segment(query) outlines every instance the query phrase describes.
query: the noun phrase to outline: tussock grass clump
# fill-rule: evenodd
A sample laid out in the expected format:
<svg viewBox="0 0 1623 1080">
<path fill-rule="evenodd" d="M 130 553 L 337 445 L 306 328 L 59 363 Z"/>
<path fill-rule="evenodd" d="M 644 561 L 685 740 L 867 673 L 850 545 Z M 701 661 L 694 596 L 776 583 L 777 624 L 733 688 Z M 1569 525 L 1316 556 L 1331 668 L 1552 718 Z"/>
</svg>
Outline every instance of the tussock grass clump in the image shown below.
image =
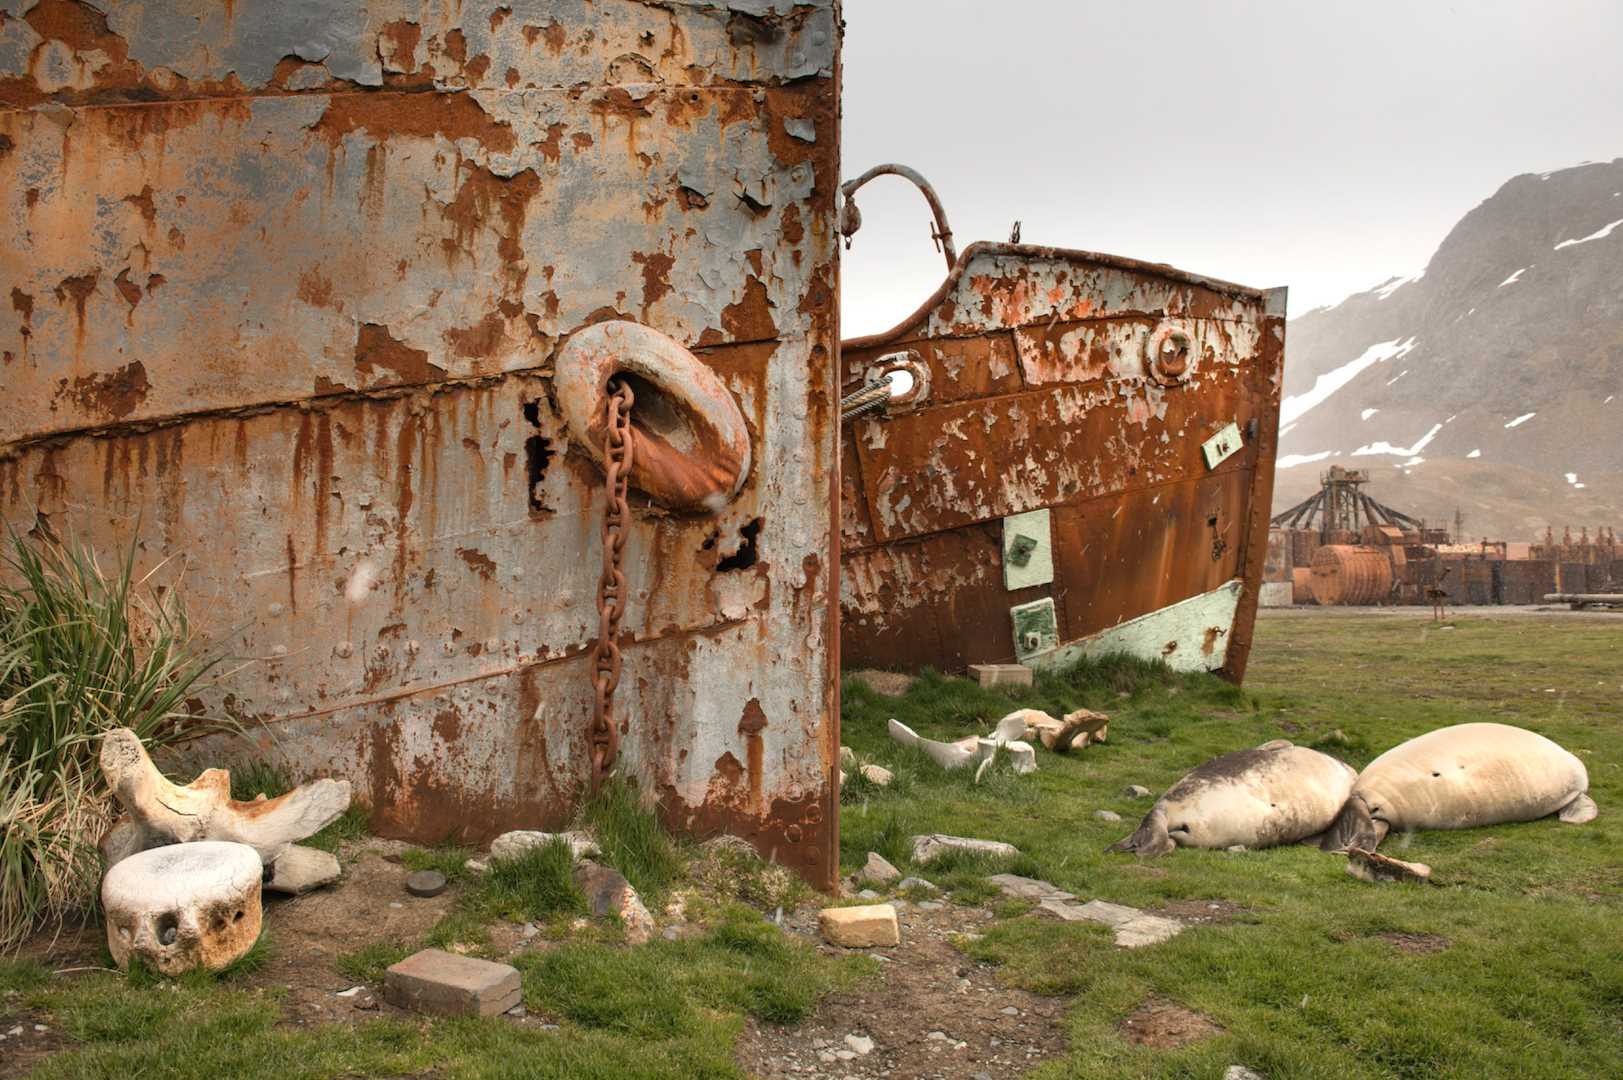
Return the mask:
<svg viewBox="0 0 1623 1080">
<path fill-rule="evenodd" d="M 133 545 L 116 566 L 106 571 L 88 549 L 47 538 L 36 540 L 11 533 L 0 556 L 0 950 L 14 947 L 31 931 L 91 905 L 100 868 L 95 846 L 114 810 L 97 763 L 101 736 L 112 728 L 129 727 L 150 747 L 160 747 L 205 726 L 186 703 L 217 660 L 197 648 L 177 591 L 154 588 L 148 578 L 135 578 Z"/>
<path fill-rule="evenodd" d="M 584 806 L 582 813 L 584 823 L 602 850 L 602 861 L 618 870 L 649 903 L 661 897 L 683 870 L 683 858 L 675 843 L 660 825 L 652 809 L 645 805 L 638 788 L 616 776 L 601 787 Z"/>
</svg>

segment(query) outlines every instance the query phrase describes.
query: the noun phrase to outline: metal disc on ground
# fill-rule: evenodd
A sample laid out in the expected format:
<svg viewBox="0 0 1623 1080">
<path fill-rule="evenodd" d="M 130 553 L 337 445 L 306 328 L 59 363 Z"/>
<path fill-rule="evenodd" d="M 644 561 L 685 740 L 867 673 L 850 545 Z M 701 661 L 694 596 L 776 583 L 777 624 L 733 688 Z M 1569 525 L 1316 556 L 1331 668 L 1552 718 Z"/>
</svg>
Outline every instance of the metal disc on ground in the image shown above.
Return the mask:
<svg viewBox="0 0 1623 1080">
<path fill-rule="evenodd" d="M 430 870 L 419 870 L 408 875 L 405 881 L 405 888 L 411 894 L 418 897 L 429 898 L 440 895 L 448 886 L 448 881 L 441 872 Z"/>
</svg>

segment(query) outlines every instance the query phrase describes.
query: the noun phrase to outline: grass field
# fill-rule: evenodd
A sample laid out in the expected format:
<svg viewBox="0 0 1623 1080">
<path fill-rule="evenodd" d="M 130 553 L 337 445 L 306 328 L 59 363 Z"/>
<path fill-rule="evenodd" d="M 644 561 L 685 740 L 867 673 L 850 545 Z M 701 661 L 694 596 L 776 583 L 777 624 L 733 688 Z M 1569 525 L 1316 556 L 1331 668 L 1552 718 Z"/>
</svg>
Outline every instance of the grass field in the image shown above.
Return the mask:
<svg viewBox="0 0 1623 1080">
<path fill-rule="evenodd" d="M 1204 678 L 1170 678 L 1123 668 L 1088 671 L 1078 689 L 1051 682 L 1031 693 L 1032 702 L 1053 709 L 1074 701 L 1112 713 L 1111 742 L 1070 759 L 1044 755 L 1034 777 L 1001 776 L 982 790 L 945 778 L 886 746 L 882 720 L 891 714 L 935 737 L 961 734 L 1001 703 L 954 683 L 926 679 L 899 703 L 848 685 L 845 742 L 902 772 L 904 784 L 845 811 L 842 842 L 848 865 L 897 836 L 938 829 L 1008 840 L 1030 855 L 1031 869 L 1070 892 L 1143 907 L 1196 898 L 1238 903 L 1246 912 L 1231 924 L 1199 927 L 1151 950 L 1117 951 L 1105 932 L 1017 917 L 971 947 L 977 958 L 1002 963 L 1009 982 L 1077 995 L 1070 1016 L 1073 1056 L 1037 1071 L 1043 1077 L 1214 1077 L 1237 1061 L 1271 1077 L 1598 1077 L 1623 1073 L 1623 624 L 1470 618 L 1444 631 L 1419 617 L 1294 617 L 1262 620 L 1247 686 L 1241 692 Z M 1436 727 L 1489 719 L 1537 729 L 1583 757 L 1602 816 L 1588 826 L 1565 826 L 1551 820 L 1472 831 L 1390 837 L 1383 851 L 1433 866 L 1435 886 L 1372 887 L 1346 876 L 1341 859 L 1302 847 L 1244 854 L 1182 850 L 1152 864 L 1103 852 L 1147 807 L 1120 794 L 1132 782 L 1162 791 L 1184 771 L 1217 753 L 1282 737 L 1335 754 L 1359 767 L 1398 742 Z M 1129 1047 L 1116 1033 L 1117 1021 L 1151 996 L 1169 999 L 1210 1016 L 1226 1033 L 1179 1050 Z M 1405 953 L 1380 935 L 1436 935 L 1447 947 L 1424 954 Z M 1092 819 L 1100 807 L 1122 813 L 1120 825 Z"/>
<path fill-rule="evenodd" d="M 1487 619 L 1464 613 L 1445 630 L 1418 616 L 1303 616 L 1262 619 L 1246 688 L 1139 664 L 1107 662 L 1011 695 L 926 675 L 901 699 L 882 698 L 854 680 L 845 684 L 844 743 L 897 774 L 887 789 L 850 781 L 842 810 L 842 865 L 851 873 L 876 849 L 907 871 L 905 837 L 934 830 L 1010 841 L 1024 853 L 1010 865 L 963 863 L 923 870 L 958 903 L 990 907 L 1002 917 L 986 936 L 963 947 L 1010 985 L 1065 997 L 1070 1056 L 1039 1065 L 1035 1077 L 1217 1077 L 1238 1062 L 1268 1077 L 1623 1077 L 1623 623 L 1557 618 Z M 67 1032 L 70 1047 L 41 1064 L 38 1076 L 319 1077 L 370 1075 L 625 1077 L 737 1075 L 729 1050 L 747 1015 L 782 1023 L 806 1016 L 825 989 L 878 975 L 822 956 L 737 906 L 718 906 L 703 937 L 637 948 L 584 940 L 524 959 L 526 1004 L 565 1025 L 561 1033 L 519 1033 L 501 1022 L 375 1021 L 325 1032 L 281 1025 L 263 993 L 198 979 L 168 990 L 106 974 L 52 979 L 35 967 L 0 964 L 1 1016 L 21 1005 Z M 1473 831 L 1390 837 L 1382 850 L 1433 866 L 1433 886 L 1370 886 L 1344 874 L 1344 859 L 1301 847 L 1242 853 L 1179 851 L 1153 863 L 1104 852 L 1149 806 L 1122 793 L 1135 782 L 1158 792 L 1211 755 L 1281 737 L 1336 754 L 1358 767 L 1399 741 L 1439 726 L 1484 718 L 1522 725 L 1547 734 L 1584 758 L 1601 817 L 1580 827 L 1549 820 Z M 929 737 L 956 737 L 980 730 L 1021 704 L 1060 712 L 1083 705 L 1112 714 L 1109 743 L 1066 757 L 1039 752 L 1039 772 L 1019 778 L 1002 766 L 978 785 L 890 742 L 884 724 L 893 715 Z M 1152 908 L 1184 901 L 1220 901 L 1240 908 L 1231 921 L 1194 926 L 1164 945 L 1120 951 L 1104 929 L 1041 918 L 998 896 L 984 878 L 1004 868 L 1046 879 L 1080 896 Z M 1132 1046 L 1117 1029 L 1123 1017 L 1153 998 L 1205 1014 L 1219 1033 L 1175 1049 Z M 1094 819 L 1097 808 L 1121 813 L 1119 824 Z"/>
</svg>

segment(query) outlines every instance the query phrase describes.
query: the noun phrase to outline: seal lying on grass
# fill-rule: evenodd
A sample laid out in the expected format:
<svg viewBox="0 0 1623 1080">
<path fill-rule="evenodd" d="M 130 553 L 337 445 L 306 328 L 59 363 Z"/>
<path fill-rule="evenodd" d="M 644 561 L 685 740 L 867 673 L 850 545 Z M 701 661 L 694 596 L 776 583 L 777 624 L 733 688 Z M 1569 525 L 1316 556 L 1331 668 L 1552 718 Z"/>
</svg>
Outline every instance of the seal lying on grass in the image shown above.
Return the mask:
<svg viewBox="0 0 1623 1080">
<path fill-rule="evenodd" d="M 1133 834 L 1108 848 L 1112 851 L 1132 851 L 1145 858 L 1171 853 L 1175 846 L 1221 849 L 1237 845 L 1260 848 L 1295 842 L 1324 832 L 1347 801 L 1358 775 L 1354 769 L 1331 756 L 1278 739 L 1254 749 L 1237 751 L 1214 758 L 1185 775 L 1158 800 Z"/>
<path fill-rule="evenodd" d="M 1435 730 L 1403 743 L 1379 756 L 1364 769 L 1339 816 L 1321 843 L 1326 851 L 1354 848 L 1373 851 L 1390 830 L 1455 829 L 1533 820 L 1556 813 L 1563 822 L 1580 823 L 1592 820 L 1599 811 L 1588 795 L 1588 772 L 1580 759 L 1546 737 L 1517 727 L 1493 723 L 1469 723 Z"/>
</svg>

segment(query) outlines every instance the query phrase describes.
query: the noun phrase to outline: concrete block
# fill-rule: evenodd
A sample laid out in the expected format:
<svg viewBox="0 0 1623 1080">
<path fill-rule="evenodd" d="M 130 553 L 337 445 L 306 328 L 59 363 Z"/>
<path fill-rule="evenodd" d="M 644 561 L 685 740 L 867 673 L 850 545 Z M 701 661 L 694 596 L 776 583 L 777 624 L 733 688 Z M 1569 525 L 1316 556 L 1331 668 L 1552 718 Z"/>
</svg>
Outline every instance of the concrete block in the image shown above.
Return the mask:
<svg viewBox="0 0 1623 1080">
<path fill-rule="evenodd" d="M 983 687 L 1004 685 L 1011 686 L 1033 686 L 1033 669 L 1020 664 L 982 664 L 969 666 L 969 674 Z"/>
<path fill-rule="evenodd" d="M 825 940 L 834 945 L 855 948 L 895 946 L 899 944 L 899 927 L 894 906 L 890 904 L 828 908 L 821 911 L 819 917 L 820 929 Z"/>
<path fill-rule="evenodd" d="M 521 1001 L 521 981 L 518 971 L 512 966 L 454 954 L 435 949 L 425 949 L 386 969 L 385 998 L 393 1005 L 414 1012 L 453 1016 L 491 1016 L 503 1014 Z"/>
</svg>

